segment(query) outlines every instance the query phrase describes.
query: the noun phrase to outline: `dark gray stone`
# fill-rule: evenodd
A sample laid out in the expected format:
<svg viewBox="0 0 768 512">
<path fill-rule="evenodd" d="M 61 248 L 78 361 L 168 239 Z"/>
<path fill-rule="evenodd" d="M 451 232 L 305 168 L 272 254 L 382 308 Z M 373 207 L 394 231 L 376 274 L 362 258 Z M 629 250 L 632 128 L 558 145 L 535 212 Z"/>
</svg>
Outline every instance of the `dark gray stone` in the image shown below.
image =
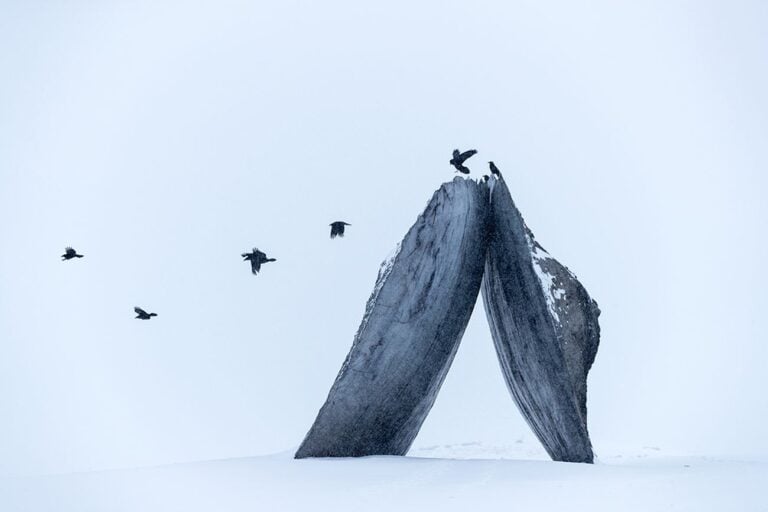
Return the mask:
<svg viewBox="0 0 768 512">
<path fill-rule="evenodd" d="M 452 362 L 478 296 L 485 258 L 488 211 L 489 186 L 457 177 L 439 188 L 401 243 L 394 257 L 383 264 L 352 347 L 314 423 L 296 454 L 296 458 L 405 454 L 416 436 L 433 403 Z"/>
<path fill-rule="evenodd" d="M 598 307 L 572 273 L 548 254 L 535 240 L 516 207 L 504 180 L 490 180 L 491 192 L 491 225 L 482 290 L 483 300 L 503 374 L 513 397 L 523 415 L 553 460 L 575 462 L 593 462 L 593 453 L 587 428 L 586 389 L 587 375 L 595 358 L 599 342 Z"/>
</svg>

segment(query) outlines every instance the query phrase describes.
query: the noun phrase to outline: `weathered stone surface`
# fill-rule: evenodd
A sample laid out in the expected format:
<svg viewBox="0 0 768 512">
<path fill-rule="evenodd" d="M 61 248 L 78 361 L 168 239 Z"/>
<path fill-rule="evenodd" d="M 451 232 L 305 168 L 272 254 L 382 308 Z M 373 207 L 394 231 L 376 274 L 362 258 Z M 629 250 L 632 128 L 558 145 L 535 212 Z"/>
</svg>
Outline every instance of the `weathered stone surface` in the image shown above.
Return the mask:
<svg viewBox="0 0 768 512">
<path fill-rule="evenodd" d="M 296 457 L 360 456 L 377 454 L 404 455 L 416 436 L 433 403 L 451 364 L 479 293 L 485 258 L 488 212 L 488 186 L 457 177 L 439 189 L 402 241 L 393 258 L 383 264 L 365 314 L 350 351 L 314 423 L 296 454 Z"/>
<path fill-rule="evenodd" d="M 596 355 L 599 340 L 598 307 L 572 273 L 550 256 L 535 240 L 516 207 L 504 181 L 491 179 L 491 222 L 482 292 L 486 311 L 503 374 L 514 399 L 525 418 L 552 458 L 559 461 L 593 462 L 593 454 L 587 427 L 586 400 L 586 378 Z"/>
</svg>

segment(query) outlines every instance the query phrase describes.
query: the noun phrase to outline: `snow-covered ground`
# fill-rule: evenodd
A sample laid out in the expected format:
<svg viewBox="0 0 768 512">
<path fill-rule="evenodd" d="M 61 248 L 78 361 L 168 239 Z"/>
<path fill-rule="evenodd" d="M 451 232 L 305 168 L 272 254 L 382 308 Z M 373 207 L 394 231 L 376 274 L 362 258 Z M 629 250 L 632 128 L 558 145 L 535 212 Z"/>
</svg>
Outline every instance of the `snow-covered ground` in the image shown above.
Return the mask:
<svg viewBox="0 0 768 512">
<path fill-rule="evenodd" d="M 731 458 L 665 456 L 662 451 L 650 447 L 633 456 L 606 457 L 594 465 L 500 458 L 526 452 L 525 446 L 495 447 L 472 442 L 459 445 L 427 447 L 415 450 L 415 456 L 293 460 L 289 452 L 278 455 L 62 475 L 0 479 L 0 503 L 4 512 L 90 512 L 251 511 L 332 510 L 336 511 L 419 510 L 511 510 L 668 511 L 768 511 L 768 461 Z"/>
</svg>

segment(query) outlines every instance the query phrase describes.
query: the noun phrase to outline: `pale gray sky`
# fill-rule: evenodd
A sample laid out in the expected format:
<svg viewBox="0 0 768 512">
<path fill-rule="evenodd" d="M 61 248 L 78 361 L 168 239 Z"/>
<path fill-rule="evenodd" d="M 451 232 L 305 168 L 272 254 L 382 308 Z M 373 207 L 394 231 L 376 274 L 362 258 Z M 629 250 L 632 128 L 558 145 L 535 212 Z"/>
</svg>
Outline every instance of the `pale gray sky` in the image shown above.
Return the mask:
<svg viewBox="0 0 768 512">
<path fill-rule="evenodd" d="M 544 247 L 576 273 L 602 308 L 602 343 L 589 383 L 589 423 L 597 454 L 647 446 L 692 453 L 767 453 L 765 298 L 766 222 L 768 6 L 759 2 L 380 2 L 41 2 L 8 1 L 0 5 L 0 369 L 0 473 L 42 473 L 252 455 L 294 448 L 308 430 L 352 341 L 381 261 L 406 231 L 437 186 L 454 176 L 448 160 L 454 147 L 479 149 L 470 166 L 478 176 L 491 158 L 499 165 L 526 220 Z M 475 441 L 510 443 L 529 432 L 503 385 L 480 302 L 461 349 L 417 444 Z M 238 255 L 255 245 L 279 260 L 254 278 Z M 337 219 L 352 223 L 346 239 L 329 241 L 327 224 Z M 149 323 L 132 319 L 134 304 L 160 313 Z M 62 264 L 58 257 L 70 243 L 86 258 Z"/>
</svg>

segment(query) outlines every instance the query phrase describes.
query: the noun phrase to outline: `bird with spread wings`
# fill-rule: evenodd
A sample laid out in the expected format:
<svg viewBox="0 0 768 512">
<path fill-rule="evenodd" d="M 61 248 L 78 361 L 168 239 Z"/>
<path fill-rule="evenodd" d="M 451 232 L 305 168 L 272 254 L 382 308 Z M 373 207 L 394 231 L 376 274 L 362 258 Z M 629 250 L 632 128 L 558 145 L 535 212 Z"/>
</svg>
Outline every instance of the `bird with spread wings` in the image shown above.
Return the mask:
<svg viewBox="0 0 768 512">
<path fill-rule="evenodd" d="M 65 252 L 62 256 L 61 254 L 62 260 L 62 261 L 69 260 L 75 258 L 81 258 L 84 256 L 82 255 L 77 253 L 75 249 L 71 247 L 67 247 L 65 248 Z"/>
<path fill-rule="evenodd" d="M 470 170 L 462 164 L 465 162 L 465 161 L 477 153 L 477 150 L 472 149 L 462 153 L 457 148 L 453 152 L 453 158 L 448 162 L 455 167 L 458 172 L 465 174 L 469 174 Z"/>
<path fill-rule="evenodd" d="M 267 255 L 263 252 L 256 248 L 255 248 L 249 253 L 242 253 L 241 255 L 244 259 L 244 261 L 250 261 L 251 265 L 251 270 L 254 275 L 258 274 L 261 268 L 261 265 L 268 262 L 273 262 L 277 260 L 274 258 L 267 258 Z"/>
<path fill-rule="evenodd" d="M 330 238 L 336 238 L 337 236 L 344 237 L 345 230 L 345 226 L 350 226 L 351 224 L 341 221 L 336 221 L 330 224 L 331 227 Z"/>
<path fill-rule="evenodd" d="M 152 318 L 150 317 L 157 316 L 157 314 L 153 312 L 152 313 L 148 313 L 144 310 L 138 306 L 133 308 L 137 315 L 135 318 L 137 319 L 148 320 Z"/>
</svg>

